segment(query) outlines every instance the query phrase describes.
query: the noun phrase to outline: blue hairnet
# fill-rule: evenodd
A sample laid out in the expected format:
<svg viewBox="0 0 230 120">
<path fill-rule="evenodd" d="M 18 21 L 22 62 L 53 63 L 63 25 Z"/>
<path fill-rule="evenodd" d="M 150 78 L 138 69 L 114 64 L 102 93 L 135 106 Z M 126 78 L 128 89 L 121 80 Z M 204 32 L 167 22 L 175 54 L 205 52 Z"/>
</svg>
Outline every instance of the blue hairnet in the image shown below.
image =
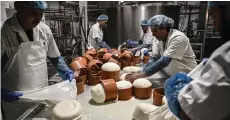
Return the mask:
<svg viewBox="0 0 230 120">
<path fill-rule="evenodd" d="M 141 21 L 141 25 L 146 26 L 148 25 L 148 20 L 146 19 Z"/>
<path fill-rule="evenodd" d="M 163 28 L 161 27 L 165 28 L 169 28 L 167 27 L 172 28 L 174 25 L 174 20 L 171 18 L 164 15 L 156 15 L 151 18 L 150 19 L 148 22 L 148 26 L 152 28 Z"/>
<path fill-rule="evenodd" d="M 104 14 L 101 14 L 97 19 L 97 20 L 101 20 L 104 21 L 108 20 L 108 16 Z"/>
<path fill-rule="evenodd" d="M 31 8 L 35 8 L 44 10 L 47 9 L 47 3 L 44 1 L 15 1 L 14 6 L 17 6 Z"/>
<path fill-rule="evenodd" d="M 166 97 L 168 104 L 168 106 L 170 110 L 173 114 L 179 118 L 180 118 L 180 105 L 178 101 L 178 95 L 182 88 L 190 82 L 192 81 L 192 78 L 188 77 L 185 73 L 181 72 L 177 73 L 172 77 L 166 80 L 164 87 Z"/>
</svg>

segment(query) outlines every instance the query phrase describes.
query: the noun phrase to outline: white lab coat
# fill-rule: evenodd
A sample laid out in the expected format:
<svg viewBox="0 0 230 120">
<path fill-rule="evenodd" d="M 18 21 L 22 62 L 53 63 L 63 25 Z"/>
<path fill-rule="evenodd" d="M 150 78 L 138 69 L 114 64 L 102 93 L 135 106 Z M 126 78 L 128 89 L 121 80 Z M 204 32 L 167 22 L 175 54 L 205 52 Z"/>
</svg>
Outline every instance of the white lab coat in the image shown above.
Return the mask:
<svg viewBox="0 0 230 120">
<path fill-rule="evenodd" d="M 149 53 L 150 56 L 153 56 L 151 55 L 156 53 L 155 52 L 159 51 L 157 50 L 157 46 L 159 42 L 156 37 L 152 35 L 151 28 L 149 28 L 145 34 L 144 32 L 141 38 L 141 39 L 143 42 L 143 44 L 152 44 L 152 52 Z M 139 53 L 138 51 L 135 55 L 136 56 L 141 56 L 141 59 L 143 59 L 145 49 L 146 50 L 148 50 L 148 48 L 142 48 Z"/>
<path fill-rule="evenodd" d="M 99 41 L 98 42 L 102 40 L 103 40 L 103 32 L 101 28 L 99 27 L 99 23 L 98 22 L 94 24 L 91 28 L 89 32 L 88 38 L 88 42 L 87 49 L 92 49 L 90 48 L 98 49 L 99 47 L 97 44 L 97 42 L 95 40 L 97 37 Z"/>
<path fill-rule="evenodd" d="M 141 39 L 143 42 L 143 44 L 151 44 L 158 43 L 158 39 L 157 41 L 156 37 L 154 37 L 151 31 L 151 28 L 148 28 L 147 32 L 145 34 L 144 32 L 141 38 Z"/>
<path fill-rule="evenodd" d="M 183 33 L 177 30 L 173 29 L 171 29 L 168 35 L 168 38 L 166 42 L 164 44 L 162 41 L 158 43 L 158 52 L 156 53 L 160 53 L 161 56 L 165 56 L 169 57 L 173 59 L 170 63 L 165 69 L 164 67 L 165 72 L 170 76 L 174 75 L 176 73 L 181 71 L 182 72 L 188 73 L 189 72 L 194 68 L 197 66 L 196 60 L 195 59 L 195 55 L 193 51 L 188 37 Z"/>
<path fill-rule="evenodd" d="M 195 79 L 183 88 L 180 92 L 178 96 L 178 99 L 181 107 L 188 116 L 193 120 L 230 120 L 230 41 L 229 41 L 215 51 L 210 58 L 204 67 L 200 77 L 199 79 Z"/>
<path fill-rule="evenodd" d="M 33 30 L 33 41 L 29 41 L 27 36 L 23 29 L 18 22 L 16 15 L 15 13 L 14 16 L 5 21 L 2 27 L 1 32 L 2 33 L 1 38 L 1 58 L 5 52 L 9 58 L 3 70 L 2 87 L 8 89 L 12 91 L 24 91 L 31 90 L 47 86 L 48 84 L 48 78 L 47 65 L 46 56 L 52 57 L 56 57 L 60 56 L 60 53 L 55 42 L 51 31 L 49 27 L 43 23 L 40 22 Z"/>
</svg>

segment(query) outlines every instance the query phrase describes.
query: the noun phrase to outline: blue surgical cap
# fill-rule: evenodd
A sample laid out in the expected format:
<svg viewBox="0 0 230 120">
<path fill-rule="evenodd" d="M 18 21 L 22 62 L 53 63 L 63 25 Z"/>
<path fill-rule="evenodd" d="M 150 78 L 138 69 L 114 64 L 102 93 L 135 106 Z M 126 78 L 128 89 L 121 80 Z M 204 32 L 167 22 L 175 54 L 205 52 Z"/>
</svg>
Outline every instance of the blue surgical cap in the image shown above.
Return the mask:
<svg viewBox="0 0 230 120">
<path fill-rule="evenodd" d="M 96 19 L 99 21 L 104 21 L 108 20 L 108 16 L 104 14 L 102 14 Z"/>
<path fill-rule="evenodd" d="M 146 19 L 144 20 L 142 20 L 141 23 L 142 26 L 147 26 L 148 24 L 148 20 Z"/>
<path fill-rule="evenodd" d="M 171 18 L 164 15 L 156 15 L 151 18 L 150 19 L 148 22 L 148 26 L 152 28 L 169 28 L 167 27 L 172 28 L 174 25 L 174 20 Z"/>
<path fill-rule="evenodd" d="M 177 73 L 172 77 L 166 80 L 164 87 L 164 89 L 168 105 L 169 108 L 172 113 L 179 118 L 180 118 L 180 112 L 181 108 L 179 103 L 178 100 L 178 95 L 182 88 L 186 85 L 192 81 L 192 78 L 188 77 L 185 73 L 181 72 L 180 72 L 178 73 Z"/>
<path fill-rule="evenodd" d="M 47 3 L 44 1 L 15 1 L 14 6 L 17 6 L 29 8 L 35 8 L 43 10 L 47 9 Z"/>
</svg>

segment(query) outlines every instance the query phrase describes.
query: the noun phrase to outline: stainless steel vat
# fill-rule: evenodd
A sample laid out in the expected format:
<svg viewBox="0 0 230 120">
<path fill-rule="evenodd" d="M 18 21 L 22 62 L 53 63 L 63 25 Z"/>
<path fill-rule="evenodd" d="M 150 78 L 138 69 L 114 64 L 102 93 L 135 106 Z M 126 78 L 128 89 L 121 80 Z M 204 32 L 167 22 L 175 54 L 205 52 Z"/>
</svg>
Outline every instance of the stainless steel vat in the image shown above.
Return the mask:
<svg viewBox="0 0 230 120">
<path fill-rule="evenodd" d="M 178 28 L 179 21 L 180 7 L 178 6 L 126 6 L 122 7 L 119 7 L 107 8 L 105 13 L 109 16 L 108 27 L 105 31 L 105 38 L 104 40 L 111 46 L 117 48 L 118 45 L 123 43 L 126 39 L 139 40 L 141 37 L 143 32 L 142 31 L 140 24 L 141 20 L 148 19 L 155 15 L 159 14 L 163 14 L 170 17 L 174 19 L 175 23 L 173 28 Z"/>
</svg>

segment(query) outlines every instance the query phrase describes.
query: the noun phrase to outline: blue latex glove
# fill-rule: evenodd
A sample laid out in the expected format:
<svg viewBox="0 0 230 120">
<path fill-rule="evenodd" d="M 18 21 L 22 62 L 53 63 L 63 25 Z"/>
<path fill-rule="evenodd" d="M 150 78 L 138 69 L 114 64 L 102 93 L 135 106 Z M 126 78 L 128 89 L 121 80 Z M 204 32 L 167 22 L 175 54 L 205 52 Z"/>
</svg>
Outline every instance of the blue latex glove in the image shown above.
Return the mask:
<svg viewBox="0 0 230 120">
<path fill-rule="evenodd" d="M 99 43 L 98 41 L 98 46 L 101 48 L 107 48 L 110 52 L 111 50 L 111 49 L 107 43 L 103 40 L 102 39 Z"/>
<path fill-rule="evenodd" d="M 202 61 L 205 66 L 206 62 L 207 64 L 208 58 L 203 58 Z"/>
<path fill-rule="evenodd" d="M 18 92 L 14 92 L 7 90 L 3 88 L 1 88 L 1 100 L 10 102 L 19 100 L 19 97 L 24 95 L 23 94 L 23 93 Z"/>
<path fill-rule="evenodd" d="M 144 56 L 148 55 L 149 50 L 145 50 L 143 51 L 144 55 Z"/>
<path fill-rule="evenodd" d="M 170 110 L 173 114 L 179 118 L 180 118 L 180 113 L 181 109 L 180 105 L 178 101 L 178 95 L 182 88 L 186 85 L 192 81 L 192 78 L 189 77 L 185 74 L 187 73 L 180 72 L 178 73 L 177 73 L 173 76 L 170 78 L 166 80 L 164 87 L 166 97 L 168 104 L 168 106 Z"/>
<path fill-rule="evenodd" d="M 74 72 L 73 71 L 69 69 L 64 60 L 61 56 L 58 57 L 57 66 L 56 64 L 57 71 L 60 76 L 63 80 L 67 80 L 72 81 L 73 78 L 74 80 Z"/>
<path fill-rule="evenodd" d="M 139 42 L 138 44 L 139 41 L 134 41 L 129 39 L 128 41 L 127 39 L 127 45 L 131 47 L 135 47 L 139 45 Z"/>
<path fill-rule="evenodd" d="M 159 71 L 168 66 L 172 59 L 172 58 L 166 56 L 162 56 L 154 62 L 153 61 L 148 63 L 147 64 L 143 69 L 144 72 L 146 76 L 149 76 L 154 74 Z"/>
</svg>

